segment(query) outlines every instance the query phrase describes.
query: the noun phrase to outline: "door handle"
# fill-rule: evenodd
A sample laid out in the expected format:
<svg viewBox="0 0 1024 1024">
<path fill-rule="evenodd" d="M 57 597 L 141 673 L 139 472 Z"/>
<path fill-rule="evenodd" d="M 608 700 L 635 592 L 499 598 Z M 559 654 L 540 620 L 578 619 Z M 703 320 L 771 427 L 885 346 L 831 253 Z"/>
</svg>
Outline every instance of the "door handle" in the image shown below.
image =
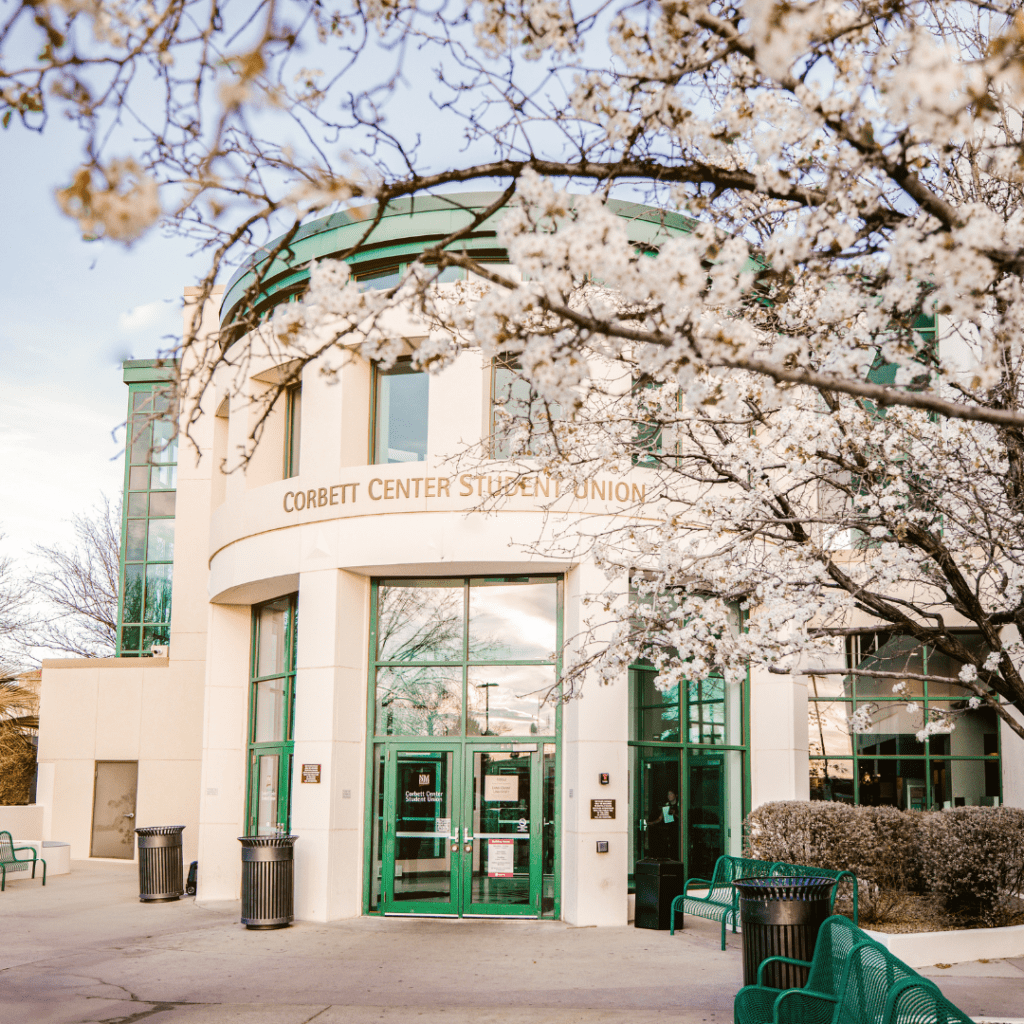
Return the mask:
<svg viewBox="0 0 1024 1024">
<path fill-rule="evenodd" d="M 122 816 L 127 819 L 133 819 L 135 818 L 135 814 L 133 813 L 127 813 Z"/>
</svg>

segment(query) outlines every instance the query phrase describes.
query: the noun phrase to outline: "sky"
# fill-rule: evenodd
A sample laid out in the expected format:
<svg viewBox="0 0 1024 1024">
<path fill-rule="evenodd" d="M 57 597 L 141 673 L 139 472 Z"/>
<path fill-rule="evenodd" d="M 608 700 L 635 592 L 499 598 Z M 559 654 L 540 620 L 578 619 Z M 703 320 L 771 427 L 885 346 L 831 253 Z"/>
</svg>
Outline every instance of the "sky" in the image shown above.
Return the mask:
<svg viewBox="0 0 1024 1024">
<path fill-rule="evenodd" d="M 0 552 L 29 569 L 35 544 L 67 543 L 73 537 L 69 516 L 92 509 L 104 493 L 116 501 L 122 488 L 124 430 L 127 396 L 119 365 L 124 358 L 154 358 L 164 335 L 180 329 L 180 296 L 199 274 L 201 258 L 190 258 L 186 242 L 153 235 L 129 250 L 110 242 L 83 242 L 76 225 L 61 214 L 52 193 L 74 166 L 78 143 L 71 129 L 54 120 L 43 138 L 14 126 L 0 133 L 3 256 L 0 280 L 0 476 Z"/>
</svg>

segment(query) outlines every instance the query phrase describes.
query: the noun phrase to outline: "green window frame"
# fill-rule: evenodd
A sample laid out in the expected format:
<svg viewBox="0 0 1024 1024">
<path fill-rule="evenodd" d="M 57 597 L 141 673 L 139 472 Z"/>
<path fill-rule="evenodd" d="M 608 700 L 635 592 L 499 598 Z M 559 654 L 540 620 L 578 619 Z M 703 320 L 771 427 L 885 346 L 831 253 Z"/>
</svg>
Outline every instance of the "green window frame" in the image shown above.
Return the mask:
<svg viewBox="0 0 1024 1024">
<path fill-rule="evenodd" d="M 288 833 L 290 827 L 291 793 L 293 770 L 298 593 L 293 593 L 252 607 L 252 617 L 247 730 L 247 776 L 245 818 L 247 835 Z M 267 783 L 273 786 L 271 807 L 266 807 Z M 273 766 L 268 779 L 263 759 Z"/>
<path fill-rule="evenodd" d="M 932 649 L 894 631 L 880 630 L 846 637 L 847 666 L 868 671 L 873 661 L 880 671 L 905 671 L 927 677 L 923 680 L 907 680 L 909 693 L 895 693 L 893 678 L 852 675 L 844 677 L 811 677 L 808 684 L 809 780 L 811 800 L 832 800 L 857 805 L 892 806 L 921 810 L 963 805 L 968 796 L 957 797 L 953 789 L 971 778 L 979 803 L 1002 804 L 1001 731 L 996 714 L 984 708 L 966 712 L 952 734 L 934 734 L 919 744 L 914 732 L 932 718 L 932 708 L 944 711 L 963 709 L 972 694 L 966 690 L 952 691 L 951 685 L 927 679 L 930 672 L 947 679 L 958 672 L 938 663 L 945 658 Z M 856 707 L 875 707 L 872 728 L 870 732 L 852 733 L 847 725 Z M 980 742 L 980 752 L 953 754 L 955 744 Z M 981 642 L 978 633 L 964 630 L 965 642 Z M 886 720 L 905 727 L 883 732 Z M 908 701 L 916 704 L 919 711 L 907 712 Z M 983 731 L 986 723 L 992 725 L 991 731 Z"/>
<path fill-rule="evenodd" d="M 153 646 L 170 643 L 177 463 L 177 405 L 168 386 L 155 383 L 129 383 L 118 611 L 117 657 L 150 656 Z"/>
<path fill-rule="evenodd" d="M 653 696 L 657 669 L 645 662 L 629 665 L 630 739 L 630 820 L 629 891 L 635 891 L 633 864 L 644 856 L 669 856 L 683 861 L 686 876 L 702 875 L 708 865 L 697 863 L 702 829 L 707 829 L 714 810 L 707 807 L 707 781 L 718 775 L 721 821 L 717 824 L 724 852 L 740 853 L 742 845 L 742 824 L 750 810 L 749 707 L 749 670 L 731 691 L 720 674 L 689 682 L 684 692 L 678 687 L 665 693 L 660 701 Z M 665 835 L 659 838 L 666 848 L 655 847 L 650 817 L 664 794 L 648 793 L 650 774 L 661 764 L 663 789 L 671 788 L 663 779 L 674 777 L 680 821 L 674 836 L 670 836 L 662 813 L 658 822 Z M 665 727 L 657 738 L 651 723 L 660 721 Z M 738 705 L 729 710 L 728 700 Z"/>
<path fill-rule="evenodd" d="M 452 738 L 493 738 L 507 734 L 490 731 L 490 688 L 501 685 L 492 681 L 471 682 L 471 675 L 485 681 L 491 669 L 551 668 L 551 716 L 541 708 L 538 712 L 546 716 L 533 732 L 506 733 L 510 736 L 549 737 L 556 735 L 560 708 L 558 696 L 562 666 L 562 616 L 564 583 L 561 574 L 537 574 L 530 575 L 377 579 L 373 581 L 370 644 L 370 707 L 369 734 L 379 739 Z M 473 634 L 470 621 L 473 590 L 480 587 L 541 583 L 554 583 L 555 637 L 549 657 L 518 658 L 482 648 Z M 452 612 L 451 626 L 440 638 L 436 626 L 446 613 L 432 608 L 433 635 L 426 639 L 419 633 L 387 653 L 389 641 L 384 631 L 394 628 L 386 623 L 382 630 L 381 591 L 391 585 L 399 591 L 420 589 L 461 594 L 458 612 Z M 412 706 L 418 698 L 421 707 L 412 710 L 420 714 L 425 731 L 396 731 L 396 711 L 384 712 L 383 708 L 394 708 L 398 700 Z M 429 690 L 429 697 L 404 698 L 386 676 L 412 678 L 410 686 L 417 695 Z M 473 710 L 481 696 L 470 692 L 470 686 L 483 691 L 484 730 L 478 732 L 480 709 Z M 551 721 L 551 728 L 545 731 L 539 725 Z M 424 656 L 424 650 L 439 656 Z"/>
<path fill-rule="evenodd" d="M 384 369 L 377 363 L 373 363 L 371 410 L 369 464 L 374 465 L 397 464 L 414 461 L 421 462 L 426 460 L 428 453 L 426 449 L 429 423 L 429 373 L 413 368 L 411 356 L 400 356 L 390 368 Z M 427 394 L 423 406 L 423 451 L 414 453 L 418 456 L 415 460 L 392 458 L 389 451 L 390 403 L 384 396 L 385 382 L 393 378 L 413 375 L 423 377 L 427 387 Z M 389 418 L 387 425 L 383 421 L 385 417 Z"/>
<path fill-rule="evenodd" d="M 290 385 L 286 390 L 284 455 L 283 478 L 287 479 L 298 476 L 300 469 L 301 407 L 302 386 L 300 382 Z"/>
<path fill-rule="evenodd" d="M 551 878 L 551 894 L 546 893 L 541 917 L 558 919 L 561 914 L 560 891 L 561 854 L 560 843 L 562 814 L 560 785 L 562 715 L 560 682 L 563 665 L 564 578 L 563 574 L 537 573 L 528 575 L 432 577 L 426 578 L 379 578 L 371 581 L 371 609 L 368 686 L 363 914 L 380 913 L 374 902 L 374 836 L 380 833 L 381 798 L 379 788 L 381 766 L 390 749 L 452 750 L 465 759 L 476 746 L 493 747 L 496 741 L 512 747 L 517 743 L 538 744 L 543 752 L 544 777 L 555 781 L 544 786 L 545 800 L 545 820 L 554 814 L 552 830 L 544 832 L 543 851 L 545 874 Z M 530 581 L 552 581 L 555 585 L 555 642 L 551 657 L 538 658 L 488 657 L 472 646 L 470 626 L 470 589 L 475 583 L 497 585 L 522 583 Z M 419 657 L 406 651 L 397 657 L 380 657 L 382 626 L 380 592 L 388 584 L 453 586 L 461 589 L 459 637 L 440 657 Z M 487 728 L 477 732 L 469 728 L 468 701 L 469 676 L 475 670 L 544 667 L 554 667 L 553 726 L 550 732 L 491 733 Z M 385 728 L 378 731 L 378 673 L 395 669 L 451 672 L 459 679 L 460 721 L 455 729 L 438 734 L 423 732 L 396 733 Z M 478 687 L 484 694 L 486 724 L 488 685 Z"/>
</svg>

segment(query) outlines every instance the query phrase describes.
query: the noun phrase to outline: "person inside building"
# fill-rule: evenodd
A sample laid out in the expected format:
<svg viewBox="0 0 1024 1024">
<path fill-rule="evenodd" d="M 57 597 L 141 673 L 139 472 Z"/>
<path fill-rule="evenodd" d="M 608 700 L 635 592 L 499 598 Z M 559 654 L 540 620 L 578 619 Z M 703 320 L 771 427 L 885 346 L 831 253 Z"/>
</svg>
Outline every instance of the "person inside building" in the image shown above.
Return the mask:
<svg viewBox="0 0 1024 1024">
<path fill-rule="evenodd" d="M 666 793 L 665 799 L 655 808 L 655 812 L 648 821 L 649 848 L 647 856 L 679 860 L 679 808 L 677 792 L 669 788 Z"/>
</svg>

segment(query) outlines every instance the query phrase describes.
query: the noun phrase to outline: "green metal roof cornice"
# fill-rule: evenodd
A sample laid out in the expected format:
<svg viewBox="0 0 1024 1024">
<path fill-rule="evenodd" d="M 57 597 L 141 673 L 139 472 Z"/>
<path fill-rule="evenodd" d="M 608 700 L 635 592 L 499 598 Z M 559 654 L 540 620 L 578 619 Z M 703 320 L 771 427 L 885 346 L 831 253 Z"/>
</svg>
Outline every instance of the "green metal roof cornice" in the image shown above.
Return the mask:
<svg viewBox="0 0 1024 1024">
<path fill-rule="evenodd" d="M 176 380 L 178 362 L 174 360 L 146 359 L 144 360 L 127 360 L 123 362 L 123 382 L 127 384 L 140 383 L 158 383 Z"/>
<path fill-rule="evenodd" d="M 227 324 L 238 318 L 245 293 L 255 279 L 255 268 L 259 267 L 263 275 L 259 306 L 278 293 L 295 291 L 309 277 L 308 262 L 333 257 L 357 244 L 377 211 L 371 206 L 356 210 L 338 212 L 300 226 L 288 249 L 277 255 L 269 266 L 263 266 L 280 238 L 255 253 L 229 281 L 221 305 L 221 324 Z M 502 194 L 498 191 L 457 193 L 407 198 L 393 201 L 358 253 L 347 260 L 354 266 L 410 259 L 466 225 L 481 210 L 491 205 Z M 610 199 L 608 206 L 618 215 L 629 222 L 629 238 L 641 246 L 655 248 L 667 238 L 691 232 L 697 222 L 687 217 L 640 204 Z M 472 233 L 456 243 L 458 250 L 492 254 L 501 250 L 496 238 L 496 225 L 507 209 L 502 209 L 476 227 Z"/>
</svg>

